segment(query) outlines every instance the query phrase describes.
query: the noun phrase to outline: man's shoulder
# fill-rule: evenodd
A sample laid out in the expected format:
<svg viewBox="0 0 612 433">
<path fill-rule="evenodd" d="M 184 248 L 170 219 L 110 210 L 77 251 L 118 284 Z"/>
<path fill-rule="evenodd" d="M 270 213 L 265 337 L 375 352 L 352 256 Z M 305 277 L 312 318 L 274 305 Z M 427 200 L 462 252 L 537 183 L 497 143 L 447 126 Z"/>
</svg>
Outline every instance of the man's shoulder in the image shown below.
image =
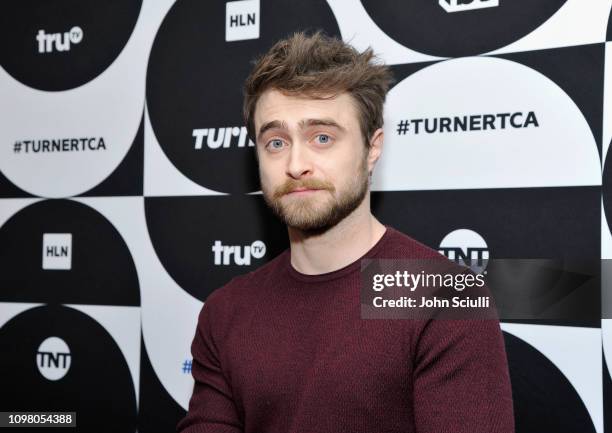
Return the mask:
<svg viewBox="0 0 612 433">
<path fill-rule="evenodd" d="M 442 259 L 446 257 L 443 254 L 393 227 L 387 226 L 389 233 L 388 240 L 380 251 L 380 258 L 396 258 L 400 259 L 404 258 L 417 259 Z"/>
</svg>

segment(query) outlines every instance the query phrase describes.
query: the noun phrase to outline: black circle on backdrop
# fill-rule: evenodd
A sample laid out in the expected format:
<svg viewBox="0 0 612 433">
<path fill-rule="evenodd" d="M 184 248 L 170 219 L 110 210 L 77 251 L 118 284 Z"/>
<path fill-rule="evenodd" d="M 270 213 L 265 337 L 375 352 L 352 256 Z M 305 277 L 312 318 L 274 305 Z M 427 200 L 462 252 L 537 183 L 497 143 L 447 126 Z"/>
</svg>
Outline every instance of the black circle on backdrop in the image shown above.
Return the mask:
<svg viewBox="0 0 612 433">
<path fill-rule="evenodd" d="M 245 126 L 242 117 L 242 85 L 252 66 L 251 59 L 264 52 L 279 39 L 297 30 L 323 29 L 330 35 L 339 35 L 339 28 L 329 7 L 324 0 L 314 0 L 306 2 L 289 2 L 282 0 L 260 0 L 260 38 L 225 42 L 225 2 L 207 2 L 192 0 L 179 0 L 169 11 L 156 36 L 149 58 L 146 88 L 147 108 L 155 135 L 162 149 L 178 170 L 193 181 L 212 190 L 230 193 L 250 192 L 260 190 L 253 147 L 238 147 L 238 136 L 233 136 L 229 148 L 210 149 L 205 142 L 201 149 L 195 149 L 194 129 L 217 128 L 217 135 L 220 128 Z"/>
<path fill-rule="evenodd" d="M 536 2 L 529 0 L 500 1 L 499 6 L 458 12 L 448 12 L 440 6 L 438 0 L 415 0 L 410 2 L 395 0 L 381 2 L 376 0 L 362 0 L 363 5 L 369 15 L 381 30 L 393 39 L 406 47 L 425 54 L 446 57 L 457 57 L 474 55 L 488 52 L 505 46 L 532 32 L 548 19 L 564 4 L 567 0 L 543 0 Z"/>
<path fill-rule="evenodd" d="M 612 370 L 610 366 L 609 362 L 604 355 L 603 358 L 603 395 L 604 417 L 604 426 L 612 425 Z"/>
<path fill-rule="evenodd" d="M 602 190 L 603 208 L 607 223 L 607 229 L 609 233 L 612 233 L 612 154 L 610 153 L 612 150 L 612 140 L 604 162 L 602 177 Z"/>
<path fill-rule="evenodd" d="M 232 277 L 253 271 L 272 259 L 288 247 L 287 231 L 285 226 L 269 211 L 261 195 L 220 195 L 222 196 L 186 197 L 145 197 L 145 209 L 148 231 L 152 244 L 159 259 L 166 271 L 181 288 L 203 302 L 211 292 L 229 281 Z M 237 265 L 233 256 L 229 257 L 228 264 L 214 264 L 215 254 L 212 249 L 216 241 L 225 246 L 239 246 L 241 250 L 240 254 L 244 255 L 244 247 L 261 240 L 266 246 L 265 256 L 260 258 L 252 257 L 250 265 Z"/>
<path fill-rule="evenodd" d="M 106 218 L 92 208 L 74 200 L 55 199 L 40 201 L 24 208 L 11 217 L 0 229 L 0 288 L 0 300 L 16 302 L 33 302 L 139 306 L 140 302 L 139 284 L 135 265 L 128 248 L 120 234 Z M 42 268 L 43 238 L 44 233 L 71 233 L 72 238 L 71 270 L 51 270 Z"/>
<path fill-rule="evenodd" d="M 139 15 L 142 0 L 110 0 L 106 1 L 84 0 L 64 0 L 51 2 L 44 0 L 14 0 L 9 3 L 4 1 L 0 21 L 0 37 L 4 41 L 0 53 L 1 66 L 16 80 L 26 85 L 40 90 L 57 91 L 71 89 L 87 83 L 99 75 L 110 66 L 124 48 L 134 28 Z M 81 38 L 65 39 L 64 34 L 75 28 L 81 29 Z M 61 52 L 57 48 L 57 37 L 60 37 Z M 66 41 L 70 41 L 68 50 L 65 45 Z M 47 40 L 53 40 L 49 48 Z M 42 46 L 43 52 L 39 51 Z"/>
<path fill-rule="evenodd" d="M 78 432 L 134 432 L 137 426 L 136 399 L 133 379 L 123 354 L 111 336 L 99 323 L 80 311 L 62 306 L 44 306 L 27 310 L 8 321 L 0 330 L 0 346 L 2 353 L 0 360 L 0 381 L 3 385 L 3 391 L 0 395 L 0 406 L 6 411 L 77 411 Z M 41 375 L 36 364 L 36 355 L 41 342 L 52 336 L 61 338 L 68 346 L 71 357 L 70 366 L 65 376 L 59 380 L 48 380 Z M 64 431 L 74 431 L 73 427 Z"/>
<path fill-rule="evenodd" d="M 555 364 L 535 348 L 519 338 L 503 331 L 512 386 L 516 427 L 516 432 L 529 433 L 537 433 L 547 431 L 562 433 L 578 432 L 595 433 L 593 422 L 583 401 L 565 375 L 557 368 Z"/>
<path fill-rule="evenodd" d="M 606 41 L 612 41 L 612 8 L 611 10 L 608 19 L 607 28 L 607 32 Z"/>
</svg>

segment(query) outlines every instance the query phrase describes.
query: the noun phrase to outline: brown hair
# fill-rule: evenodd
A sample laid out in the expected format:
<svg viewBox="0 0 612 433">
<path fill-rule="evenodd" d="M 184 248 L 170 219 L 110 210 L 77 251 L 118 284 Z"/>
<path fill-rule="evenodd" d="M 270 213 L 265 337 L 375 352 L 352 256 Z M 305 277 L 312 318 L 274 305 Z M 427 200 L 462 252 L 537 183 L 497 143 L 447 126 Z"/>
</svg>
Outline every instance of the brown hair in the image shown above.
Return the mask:
<svg viewBox="0 0 612 433">
<path fill-rule="evenodd" d="M 250 138 L 255 142 L 254 117 L 256 104 L 260 96 L 268 89 L 276 89 L 288 94 L 299 95 L 320 99 L 327 99 L 346 91 L 353 97 L 357 105 L 361 130 L 366 146 L 375 130 L 383 126 L 383 107 L 387 91 L 394 80 L 391 71 L 386 65 L 372 61 L 377 59 L 370 46 L 362 53 L 340 39 L 328 36 L 320 30 L 309 36 L 303 32 L 297 32 L 273 45 L 269 51 L 255 60 L 253 69 L 247 78 L 244 87 L 244 97 L 243 114 Z"/>
</svg>

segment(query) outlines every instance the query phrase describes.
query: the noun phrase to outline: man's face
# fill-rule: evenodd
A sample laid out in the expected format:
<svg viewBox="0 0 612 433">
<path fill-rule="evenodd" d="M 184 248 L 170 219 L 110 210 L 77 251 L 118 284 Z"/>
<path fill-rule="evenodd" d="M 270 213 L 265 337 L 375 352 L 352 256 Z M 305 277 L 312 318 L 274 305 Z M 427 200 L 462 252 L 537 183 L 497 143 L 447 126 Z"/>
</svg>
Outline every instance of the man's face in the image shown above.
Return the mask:
<svg viewBox="0 0 612 433">
<path fill-rule="evenodd" d="M 286 95 L 274 88 L 263 93 L 257 103 L 254 122 L 255 126 L 261 187 L 265 201 L 277 216 L 288 226 L 304 231 L 321 231 L 334 226 L 357 208 L 362 202 L 368 190 L 368 170 L 367 155 L 353 99 L 348 93 L 342 93 L 331 99 L 322 100 Z"/>
</svg>

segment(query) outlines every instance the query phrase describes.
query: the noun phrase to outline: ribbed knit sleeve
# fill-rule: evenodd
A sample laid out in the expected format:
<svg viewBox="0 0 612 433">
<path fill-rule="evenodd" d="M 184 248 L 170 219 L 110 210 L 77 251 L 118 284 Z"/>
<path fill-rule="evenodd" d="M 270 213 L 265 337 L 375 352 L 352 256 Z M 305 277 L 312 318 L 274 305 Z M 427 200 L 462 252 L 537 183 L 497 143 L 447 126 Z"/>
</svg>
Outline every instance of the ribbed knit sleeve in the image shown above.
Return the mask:
<svg viewBox="0 0 612 433">
<path fill-rule="evenodd" d="M 417 332 L 413 353 L 414 363 L 414 412 L 416 431 L 422 433 L 514 433 L 514 427 L 512 394 L 503 338 L 498 320 L 429 320 Z"/>
<path fill-rule="evenodd" d="M 220 307 L 215 299 L 218 293 L 212 293 L 204 304 L 199 315 L 195 336 L 191 346 L 191 350 L 193 358 L 192 373 L 195 383 L 187 414 L 177 425 L 177 432 L 186 433 L 240 433 L 243 429 L 232 397 L 232 393 L 224 375 L 219 360 L 217 346 L 213 337 L 212 327 L 216 320 L 220 320 Z"/>
</svg>

